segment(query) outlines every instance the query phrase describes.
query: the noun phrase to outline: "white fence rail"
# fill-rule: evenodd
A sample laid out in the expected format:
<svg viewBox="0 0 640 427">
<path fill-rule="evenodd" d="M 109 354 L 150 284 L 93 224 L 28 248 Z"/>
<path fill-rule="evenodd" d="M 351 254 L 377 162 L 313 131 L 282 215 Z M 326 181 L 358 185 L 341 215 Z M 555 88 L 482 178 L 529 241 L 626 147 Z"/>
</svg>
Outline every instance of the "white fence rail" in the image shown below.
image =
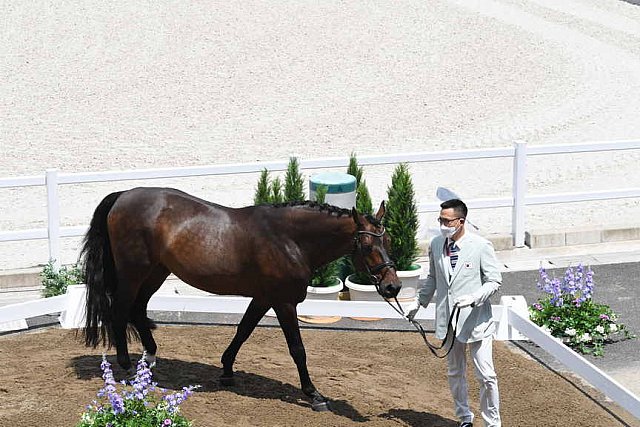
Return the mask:
<svg viewBox="0 0 640 427">
<path fill-rule="evenodd" d="M 640 188 L 619 188 L 603 191 L 598 191 L 532 195 L 527 195 L 527 159 L 532 156 L 577 153 L 629 150 L 640 150 L 640 140 L 597 142 L 536 146 L 529 146 L 523 142 L 516 142 L 513 147 L 484 149 L 409 153 L 405 154 L 358 156 L 359 165 L 376 165 L 467 160 L 482 159 L 511 158 L 513 162 L 513 175 L 512 196 L 504 197 L 466 200 L 470 208 L 488 208 L 509 207 L 513 210 L 511 230 L 514 247 L 524 247 L 526 207 L 532 205 L 629 198 L 640 198 Z M 46 171 L 45 175 L 0 178 L 0 188 L 46 186 L 47 196 L 47 228 L 10 231 L 0 231 L 0 242 L 40 239 L 48 239 L 50 260 L 60 261 L 60 238 L 80 236 L 86 232 L 87 226 L 61 227 L 60 220 L 58 190 L 59 185 L 134 180 L 256 173 L 266 168 L 271 171 L 282 171 L 287 169 L 288 160 L 284 161 L 229 164 L 175 168 L 79 173 L 61 173 L 54 169 Z M 298 159 L 302 170 L 324 168 L 347 167 L 349 159 L 343 158 Z M 440 209 L 438 203 L 419 203 L 418 212 L 436 212 Z"/>
<path fill-rule="evenodd" d="M 579 375 L 634 416 L 640 420 L 640 399 L 623 386 L 568 347 L 549 335 L 528 319 L 524 298 L 520 296 L 504 297 L 500 301 L 514 301 L 513 305 L 493 305 L 494 320 L 497 324 L 496 339 L 502 340 L 513 339 L 529 339 L 553 356 L 569 369 Z M 84 323 L 84 310 L 85 290 L 83 285 L 71 286 L 67 294 L 60 296 L 0 307 L 0 325 L 13 323 L 26 318 L 61 312 L 60 321 L 63 328 L 78 328 Z M 243 314 L 251 300 L 245 297 L 160 295 L 155 294 L 149 302 L 148 310 L 176 312 L 191 312 Z M 366 301 L 342 301 L 308 300 L 298 305 L 298 314 L 310 316 L 338 316 L 400 319 L 400 315 L 386 302 Z M 416 318 L 420 320 L 433 320 L 435 316 L 435 306 L 432 302 L 426 309 L 418 311 Z"/>
</svg>

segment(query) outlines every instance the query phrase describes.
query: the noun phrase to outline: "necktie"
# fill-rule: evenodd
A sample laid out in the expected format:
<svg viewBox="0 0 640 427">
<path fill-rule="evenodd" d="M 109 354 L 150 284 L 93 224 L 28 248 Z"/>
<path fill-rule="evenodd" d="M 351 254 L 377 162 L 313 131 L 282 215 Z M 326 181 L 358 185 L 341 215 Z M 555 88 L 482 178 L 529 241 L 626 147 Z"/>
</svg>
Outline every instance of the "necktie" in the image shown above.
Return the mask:
<svg viewBox="0 0 640 427">
<path fill-rule="evenodd" d="M 455 269 L 456 264 L 457 264 L 459 248 L 456 246 L 455 241 L 451 240 L 448 246 L 448 249 L 450 261 L 452 269 Z"/>
</svg>

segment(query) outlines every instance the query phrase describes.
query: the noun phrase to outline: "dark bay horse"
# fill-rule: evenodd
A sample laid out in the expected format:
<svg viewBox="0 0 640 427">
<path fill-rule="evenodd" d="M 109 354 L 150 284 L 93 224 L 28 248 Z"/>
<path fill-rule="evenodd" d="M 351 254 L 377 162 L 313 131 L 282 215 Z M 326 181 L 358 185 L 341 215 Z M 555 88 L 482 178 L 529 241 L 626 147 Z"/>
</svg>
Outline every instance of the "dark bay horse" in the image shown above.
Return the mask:
<svg viewBox="0 0 640 427">
<path fill-rule="evenodd" d="M 385 211 L 383 202 L 375 217 L 344 209 L 308 202 L 285 205 L 263 205 L 234 209 L 208 202 L 174 189 L 162 188 L 136 188 L 132 190 L 108 194 L 96 208 L 83 244 L 81 259 L 87 286 L 85 342 L 88 346 L 115 345 L 119 365 L 127 371 L 132 368 L 127 345 L 127 327 L 132 325 L 151 360 L 155 360 L 157 347 L 151 332 L 153 324 L 147 316 L 147 303 L 171 272 L 196 288 L 217 294 L 246 296 L 252 298 L 233 339 L 221 358 L 223 369 L 221 382 L 226 385 L 233 384 L 233 364 L 240 348 L 269 309 L 273 308 L 284 333 L 289 350 L 298 370 L 303 392 L 312 399 L 313 409 L 328 409 L 327 399 L 318 392 L 312 383 L 306 365 L 306 356 L 298 324 L 296 306 L 305 299 L 307 286 L 314 271 L 319 267 L 345 254 L 352 253 L 356 268 L 369 273 L 378 285 L 378 291 L 384 298 L 393 298 L 398 294 L 401 284 L 385 249 L 389 239 L 380 223 Z"/>
</svg>

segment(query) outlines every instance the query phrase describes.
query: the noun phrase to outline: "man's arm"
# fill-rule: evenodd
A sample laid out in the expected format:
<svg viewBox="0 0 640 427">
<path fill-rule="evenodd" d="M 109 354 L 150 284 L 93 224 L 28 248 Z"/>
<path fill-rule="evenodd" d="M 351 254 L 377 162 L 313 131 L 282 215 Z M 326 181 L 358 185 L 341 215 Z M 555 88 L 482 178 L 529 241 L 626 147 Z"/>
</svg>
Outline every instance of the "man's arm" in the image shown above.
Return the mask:
<svg viewBox="0 0 640 427">
<path fill-rule="evenodd" d="M 472 295 L 476 304 L 481 304 L 488 300 L 500 287 L 502 282 L 502 278 L 499 265 L 493 246 L 490 242 L 485 242 L 480 250 L 481 250 L 480 264 L 482 286 Z"/>
<path fill-rule="evenodd" d="M 430 302 L 436 290 L 435 265 L 434 259 L 433 248 L 432 247 L 429 256 L 429 272 L 426 279 L 423 283 L 419 283 L 417 293 L 417 298 L 419 303 L 422 307 L 426 307 Z"/>
</svg>

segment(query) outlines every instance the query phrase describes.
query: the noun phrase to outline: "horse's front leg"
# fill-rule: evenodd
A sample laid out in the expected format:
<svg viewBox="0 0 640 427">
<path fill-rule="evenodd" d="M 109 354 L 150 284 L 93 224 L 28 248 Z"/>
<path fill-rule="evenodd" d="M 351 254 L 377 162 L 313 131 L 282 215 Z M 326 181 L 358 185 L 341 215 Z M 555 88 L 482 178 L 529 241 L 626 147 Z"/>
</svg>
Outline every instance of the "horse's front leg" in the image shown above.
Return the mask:
<svg viewBox="0 0 640 427">
<path fill-rule="evenodd" d="M 330 410 L 329 400 L 319 393 L 311 381 L 308 371 L 306 361 L 306 354 L 300 333 L 295 304 L 283 303 L 273 307 L 285 336 L 288 345 L 289 351 L 298 369 L 302 391 L 312 399 L 312 408 L 316 411 L 325 411 Z"/>
<path fill-rule="evenodd" d="M 220 379 L 221 385 L 234 385 L 233 374 L 233 366 L 238 352 L 243 343 L 248 339 L 258 323 L 270 308 L 269 305 L 259 302 L 254 298 L 249 305 L 237 329 L 237 331 L 232 341 L 223 354 L 221 360 L 223 367 L 223 373 Z"/>
</svg>

